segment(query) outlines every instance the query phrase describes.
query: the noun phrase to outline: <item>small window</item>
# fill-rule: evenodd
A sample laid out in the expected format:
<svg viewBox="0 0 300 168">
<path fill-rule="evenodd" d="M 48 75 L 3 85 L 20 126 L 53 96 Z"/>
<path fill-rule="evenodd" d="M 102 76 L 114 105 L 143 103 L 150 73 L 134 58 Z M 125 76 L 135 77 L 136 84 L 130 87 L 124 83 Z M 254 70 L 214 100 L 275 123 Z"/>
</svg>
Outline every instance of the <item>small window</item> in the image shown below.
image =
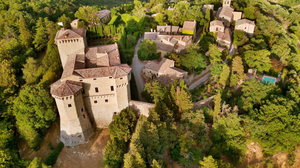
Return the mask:
<svg viewBox="0 0 300 168">
<path fill-rule="evenodd" d="M 95 105 L 97 102 L 97 100 L 94 100 Z"/>
<path fill-rule="evenodd" d="M 114 112 L 114 115 L 117 115 L 117 112 Z"/>
<path fill-rule="evenodd" d="M 71 107 L 73 106 L 70 104 L 68 104 L 69 109 Z"/>
<path fill-rule="evenodd" d="M 78 80 L 81 82 L 84 80 L 82 79 Z"/>
<path fill-rule="evenodd" d="M 98 93 L 99 92 L 98 87 L 95 87 L 95 92 Z"/>
<path fill-rule="evenodd" d="M 85 115 L 83 115 L 83 118 L 85 118 Z"/>
<path fill-rule="evenodd" d="M 96 78 L 93 78 L 93 80 L 96 80 Z"/>
<path fill-rule="evenodd" d="M 82 94 L 85 94 L 85 89 L 83 89 L 82 92 Z"/>
<path fill-rule="evenodd" d="M 81 112 L 85 111 L 84 110 L 83 106 L 81 109 Z"/>
<path fill-rule="evenodd" d="M 76 25 L 76 23 L 73 24 Z"/>
<path fill-rule="evenodd" d="M 110 79 L 112 79 L 111 75 L 109 78 Z"/>
<path fill-rule="evenodd" d="M 124 78 L 122 77 L 119 79 L 122 80 Z"/>
<path fill-rule="evenodd" d="M 105 102 L 108 102 L 108 99 L 105 99 Z"/>
<path fill-rule="evenodd" d="M 111 91 L 114 91 L 114 86 L 111 86 Z"/>
</svg>

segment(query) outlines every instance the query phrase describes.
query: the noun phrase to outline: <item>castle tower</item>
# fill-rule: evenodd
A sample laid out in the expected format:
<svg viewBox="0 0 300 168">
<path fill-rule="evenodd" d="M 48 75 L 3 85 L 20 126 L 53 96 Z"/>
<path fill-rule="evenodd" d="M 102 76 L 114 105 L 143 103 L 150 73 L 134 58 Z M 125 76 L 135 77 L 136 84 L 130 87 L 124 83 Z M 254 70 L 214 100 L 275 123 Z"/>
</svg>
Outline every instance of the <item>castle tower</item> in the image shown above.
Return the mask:
<svg viewBox="0 0 300 168">
<path fill-rule="evenodd" d="M 223 7 L 230 7 L 231 3 L 231 0 L 223 0 Z"/>
<path fill-rule="evenodd" d="M 91 136 L 93 135 L 94 131 L 90 120 L 85 108 L 82 93 L 83 90 L 81 82 L 69 81 L 70 80 L 64 81 L 59 80 L 51 86 L 51 93 L 53 98 L 54 96 L 60 117 L 60 139 L 64 144 L 66 146 L 75 146 L 86 143 Z"/>
<path fill-rule="evenodd" d="M 76 53 L 79 54 L 85 54 L 84 51 L 86 50 L 83 50 L 87 47 L 86 36 L 86 29 L 82 28 L 76 29 L 66 29 L 66 31 L 63 27 L 62 29 L 58 31 L 55 37 L 55 42 L 58 47 L 59 52 L 62 65 L 63 69 L 64 68 L 67 60 L 68 55 L 69 55 L 80 50 L 84 53 Z"/>
</svg>

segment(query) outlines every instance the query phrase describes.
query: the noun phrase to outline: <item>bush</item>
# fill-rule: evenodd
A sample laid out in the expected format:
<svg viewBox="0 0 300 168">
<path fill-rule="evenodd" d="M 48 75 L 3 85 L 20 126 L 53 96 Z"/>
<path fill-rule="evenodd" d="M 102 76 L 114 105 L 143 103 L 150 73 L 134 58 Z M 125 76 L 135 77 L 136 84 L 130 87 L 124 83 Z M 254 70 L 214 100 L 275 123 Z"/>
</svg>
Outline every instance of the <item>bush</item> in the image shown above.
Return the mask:
<svg viewBox="0 0 300 168">
<path fill-rule="evenodd" d="M 54 164 L 55 164 L 59 154 L 60 154 L 61 150 L 63 149 L 64 145 L 61 141 L 60 143 L 58 143 L 57 147 L 54 149 L 46 159 L 45 162 L 46 165 L 50 166 L 54 166 Z"/>
<path fill-rule="evenodd" d="M 52 150 L 54 150 L 55 149 L 51 142 L 49 140 L 47 147 Z"/>
<path fill-rule="evenodd" d="M 153 41 L 147 39 L 143 39 L 145 40 L 140 44 L 138 52 L 138 57 L 141 61 L 148 60 L 152 60 L 156 59 L 160 57 L 161 56 L 156 53 L 157 51 L 157 44 Z"/>
</svg>

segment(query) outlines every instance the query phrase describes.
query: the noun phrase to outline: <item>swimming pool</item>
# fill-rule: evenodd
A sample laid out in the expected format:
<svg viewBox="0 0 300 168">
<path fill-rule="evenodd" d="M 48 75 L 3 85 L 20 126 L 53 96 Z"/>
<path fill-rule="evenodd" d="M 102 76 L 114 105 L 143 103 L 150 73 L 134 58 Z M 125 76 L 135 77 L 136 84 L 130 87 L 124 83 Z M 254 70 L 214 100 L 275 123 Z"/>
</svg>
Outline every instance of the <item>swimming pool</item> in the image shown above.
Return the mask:
<svg viewBox="0 0 300 168">
<path fill-rule="evenodd" d="M 264 76 L 263 79 L 263 81 L 261 82 L 266 83 L 275 84 L 276 80 L 276 79 L 272 77 Z"/>
</svg>

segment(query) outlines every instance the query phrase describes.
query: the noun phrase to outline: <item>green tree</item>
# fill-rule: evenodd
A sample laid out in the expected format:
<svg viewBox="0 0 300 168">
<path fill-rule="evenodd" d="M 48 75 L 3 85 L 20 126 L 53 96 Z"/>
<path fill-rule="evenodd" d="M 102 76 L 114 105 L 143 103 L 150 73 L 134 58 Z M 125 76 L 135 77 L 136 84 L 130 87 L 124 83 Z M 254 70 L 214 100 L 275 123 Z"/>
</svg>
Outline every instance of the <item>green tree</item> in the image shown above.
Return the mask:
<svg viewBox="0 0 300 168">
<path fill-rule="evenodd" d="M 17 151 L 13 150 L 5 149 L 0 149 L 0 167 L 6 168 L 11 167 L 16 167 L 21 166 L 20 163 L 20 161 L 17 154 Z"/>
<path fill-rule="evenodd" d="M 220 84 L 221 84 L 225 87 L 228 82 L 228 80 L 230 73 L 230 68 L 225 64 L 223 67 L 223 71 L 220 76 Z"/>
<path fill-rule="evenodd" d="M 124 140 L 113 139 L 109 141 L 108 141 L 106 146 L 105 147 L 105 152 L 104 150 L 105 155 L 103 161 L 104 159 L 103 167 L 121 167 L 119 166 L 123 163 L 123 159 L 125 152 L 126 154 L 126 144 L 124 141 Z"/>
<path fill-rule="evenodd" d="M 147 60 L 151 60 L 156 59 L 160 56 L 157 54 L 156 55 L 157 49 L 157 45 L 154 41 L 146 39 L 145 38 L 142 44 L 141 42 L 138 52 L 138 58 L 142 61 Z"/>
<path fill-rule="evenodd" d="M 39 144 L 40 138 L 39 132 L 43 133 L 47 132 L 45 131 L 56 118 L 56 111 L 53 104 L 54 104 L 53 99 L 45 88 L 43 88 L 43 83 L 36 86 L 37 87 L 29 85 L 22 89 L 21 90 L 19 96 L 14 100 L 13 111 L 14 115 L 16 118 L 16 123 L 20 134 L 28 143 L 31 148 L 37 148 Z"/>
<path fill-rule="evenodd" d="M 269 59 L 270 52 L 267 50 L 260 50 L 258 51 L 246 51 L 244 56 L 247 64 L 252 68 L 255 68 L 259 71 L 257 72 L 261 72 L 265 71 L 268 72 L 271 67 L 272 67 L 270 57 Z"/>
<path fill-rule="evenodd" d="M 25 79 L 27 83 L 30 83 L 36 81 L 37 77 L 41 74 L 38 71 L 39 67 L 36 60 L 34 58 L 30 57 L 28 59 L 27 57 L 26 63 L 22 69 L 23 73 L 23 79 Z"/>
<path fill-rule="evenodd" d="M 3 149 L 13 148 L 16 142 L 18 142 L 15 140 L 17 140 L 14 134 L 15 132 L 13 128 L 13 124 L 12 124 L 5 120 L 1 120 L 3 121 L 0 121 L 0 148 Z"/>
<path fill-rule="evenodd" d="M 139 153 L 137 152 L 135 152 L 135 156 L 131 155 L 130 153 L 126 153 L 124 157 L 124 168 L 146 168 L 146 165 L 143 159 Z"/>
<path fill-rule="evenodd" d="M 63 23 L 63 27 L 66 29 L 67 29 L 71 28 L 70 23 L 71 23 L 71 19 L 64 14 L 62 16 L 58 18 L 58 22 L 62 22 Z"/>
<path fill-rule="evenodd" d="M 176 93 L 175 102 L 179 109 L 178 108 L 179 112 L 180 113 L 181 113 L 185 111 L 190 110 L 193 106 L 192 100 L 191 99 L 191 95 L 183 80 L 180 83 L 180 87 L 179 85 L 176 89 Z"/>
<path fill-rule="evenodd" d="M 162 168 L 162 166 L 154 159 L 153 158 L 152 168 Z"/>
<path fill-rule="evenodd" d="M 81 6 L 75 14 L 75 17 L 81 20 L 83 20 L 87 22 L 87 23 L 91 25 L 95 25 L 99 23 L 100 23 L 100 19 L 97 14 L 98 11 L 97 10 L 95 7 L 87 6 L 82 6 L 82 8 Z"/>
<path fill-rule="evenodd" d="M 210 44 L 209 47 L 209 52 L 210 60 L 211 64 L 219 63 L 222 62 L 221 56 L 222 54 L 219 50 L 216 44 Z"/>
<path fill-rule="evenodd" d="M 199 163 L 202 167 L 207 168 L 218 168 L 217 161 L 214 160 L 212 156 L 207 156 L 209 157 L 204 157 L 202 162 L 201 160 Z"/>
<path fill-rule="evenodd" d="M 132 12 L 135 14 L 133 15 L 139 18 L 142 18 L 146 16 L 145 11 L 146 10 L 143 6 L 141 2 L 137 0 L 134 0 L 134 10 Z"/>
<path fill-rule="evenodd" d="M 209 70 L 211 71 L 210 74 L 214 77 L 220 77 L 221 74 L 223 70 L 224 64 L 220 63 L 215 63 L 214 65 L 213 63 Z"/>
<path fill-rule="evenodd" d="M 122 140 L 126 142 L 131 138 L 131 134 L 133 133 L 134 127 L 137 120 L 137 116 L 136 115 L 130 107 L 127 108 L 122 110 L 119 115 L 115 115 L 113 118 L 113 120 L 110 124 L 108 128 L 109 129 L 110 137 L 116 139 Z"/>
<path fill-rule="evenodd" d="M 238 75 L 239 80 L 243 80 L 247 77 L 246 76 L 244 72 L 244 68 L 242 58 L 238 56 L 237 56 L 233 59 L 232 64 L 232 73 L 237 73 Z"/>
<path fill-rule="evenodd" d="M 27 168 L 51 168 L 51 166 L 48 166 L 44 164 L 41 160 L 41 158 L 35 157 L 31 162 Z"/>
<path fill-rule="evenodd" d="M 19 37 L 21 41 L 22 44 L 27 48 L 29 48 L 32 44 L 33 37 L 32 33 L 28 28 L 27 24 L 22 14 L 20 17 L 19 23 L 18 27 L 19 25 L 19 31 L 20 35 Z"/>
<path fill-rule="evenodd" d="M 205 55 L 201 54 L 199 51 L 199 46 L 192 44 L 188 47 L 187 52 L 187 54 L 181 55 L 180 54 L 180 59 L 183 66 L 187 68 L 196 72 L 196 74 L 200 74 L 202 70 L 206 68 L 206 61 L 205 63 L 206 58 Z"/>
<path fill-rule="evenodd" d="M 244 17 L 248 19 L 251 19 L 252 20 L 256 18 L 254 14 L 255 14 L 255 7 L 254 6 L 250 6 L 246 8 L 244 8 Z"/>
<path fill-rule="evenodd" d="M 33 43 L 36 49 L 39 51 L 43 50 L 47 45 L 47 40 L 48 40 L 46 32 L 47 32 L 47 30 L 43 22 L 43 19 L 41 18 L 40 17 L 36 25 L 36 32 L 35 37 Z"/>
<path fill-rule="evenodd" d="M 155 16 L 155 21 L 160 25 L 165 25 L 166 24 L 165 20 L 165 16 L 161 13 L 158 13 L 156 17 Z"/>
<path fill-rule="evenodd" d="M 12 64 L 11 62 L 7 60 L 3 60 L 2 62 L 1 60 L 0 69 L 0 73 L 1 71 L 0 78 L 0 87 L 11 87 L 18 86 L 18 82 L 17 82 L 15 74 L 15 70 L 12 66 Z"/>
<path fill-rule="evenodd" d="M 214 102 L 215 106 L 214 104 L 213 119 L 215 123 L 216 121 L 216 120 L 218 116 L 218 115 L 221 111 L 221 101 L 222 101 L 221 97 L 221 93 L 219 92 L 218 92 L 214 99 Z"/>
<path fill-rule="evenodd" d="M 241 118 L 235 113 L 231 113 L 227 115 L 229 116 L 223 116 L 219 118 L 215 123 L 214 121 L 213 127 L 211 131 L 213 140 L 215 146 L 219 147 L 219 152 L 221 152 L 227 155 L 234 163 L 238 163 L 240 162 L 243 155 L 246 151 L 246 132 L 241 124 Z"/>
</svg>

